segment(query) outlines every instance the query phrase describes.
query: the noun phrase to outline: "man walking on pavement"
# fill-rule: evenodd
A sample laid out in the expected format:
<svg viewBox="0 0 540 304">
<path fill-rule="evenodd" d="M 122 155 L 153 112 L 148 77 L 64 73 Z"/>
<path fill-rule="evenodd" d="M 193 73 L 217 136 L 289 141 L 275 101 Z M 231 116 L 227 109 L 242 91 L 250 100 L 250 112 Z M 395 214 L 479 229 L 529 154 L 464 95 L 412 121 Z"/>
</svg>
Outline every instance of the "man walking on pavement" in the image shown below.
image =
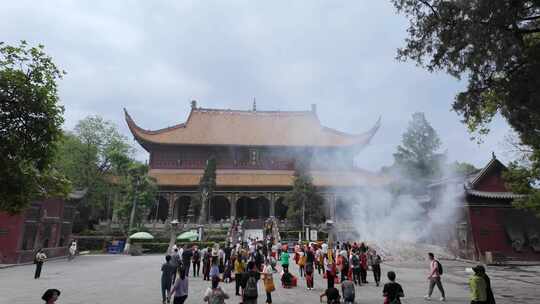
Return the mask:
<svg viewBox="0 0 540 304">
<path fill-rule="evenodd" d="M 189 273 L 191 261 L 193 255 L 193 251 L 192 248 L 187 248 L 185 249 L 184 249 L 181 256 L 182 260 L 182 263 L 185 269 L 185 275 L 189 277 Z"/>
<path fill-rule="evenodd" d="M 429 286 L 428 295 L 425 296 L 425 300 L 431 300 L 431 296 L 433 291 L 435 284 L 439 290 L 441 294 L 440 301 L 446 301 L 444 289 L 441 280 L 442 271 L 442 267 L 439 262 L 439 261 L 434 258 L 434 254 L 430 252 L 428 256 L 430 263 L 430 272 L 428 278 L 429 282 Z"/>
</svg>

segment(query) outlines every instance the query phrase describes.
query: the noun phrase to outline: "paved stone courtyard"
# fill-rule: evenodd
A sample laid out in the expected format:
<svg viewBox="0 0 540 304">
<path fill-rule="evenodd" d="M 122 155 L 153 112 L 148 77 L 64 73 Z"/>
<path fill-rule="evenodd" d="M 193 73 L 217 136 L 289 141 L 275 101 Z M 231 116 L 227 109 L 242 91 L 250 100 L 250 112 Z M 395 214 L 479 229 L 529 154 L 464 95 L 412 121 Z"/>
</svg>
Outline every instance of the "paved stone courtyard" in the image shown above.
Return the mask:
<svg viewBox="0 0 540 304">
<path fill-rule="evenodd" d="M 29 265 L 0 269 L 0 303 L 11 304 L 40 303 L 41 294 L 48 288 L 61 289 L 62 295 L 57 303 L 82 303 L 86 304 L 97 303 L 134 303 L 157 304 L 161 303 L 160 288 L 160 266 L 164 257 L 158 255 L 138 256 L 90 255 L 79 257 L 70 263 L 66 260 L 49 261 L 44 266 L 41 280 L 33 280 L 34 265 Z M 540 267 L 527 267 L 526 269 L 518 268 L 489 268 L 498 303 L 535 303 L 540 296 Z M 426 293 L 426 265 L 414 263 L 408 264 L 383 264 L 383 282 L 387 270 L 396 270 L 399 282 L 403 285 L 406 297 L 402 303 L 424 303 L 423 297 Z M 469 275 L 464 269 L 471 265 L 458 262 L 443 261 L 445 272 L 443 282 L 447 293 L 448 303 L 468 303 L 467 279 Z M 299 287 L 285 290 L 279 286 L 273 294 L 273 303 L 319 303 L 319 296 L 326 283 L 321 276 L 315 275 L 315 290 L 310 291 L 306 290 L 304 280 L 299 280 Z M 382 287 L 376 287 L 369 275 L 370 284 L 357 288 L 357 303 L 382 303 Z M 202 294 L 210 284 L 199 278 L 190 278 L 189 295 L 186 303 L 202 303 Z M 222 284 L 231 297 L 226 303 L 239 303 L 239 298 L 234 296 L 234 283 Z M 258 303 L 264 303 L 265 298 L 261 285 Z M 439 295 L 436 289 L 432 302 L 438 302 Z M 297 269 L 293 266 L 292 271 L 297 275 Z"/>
</svg>

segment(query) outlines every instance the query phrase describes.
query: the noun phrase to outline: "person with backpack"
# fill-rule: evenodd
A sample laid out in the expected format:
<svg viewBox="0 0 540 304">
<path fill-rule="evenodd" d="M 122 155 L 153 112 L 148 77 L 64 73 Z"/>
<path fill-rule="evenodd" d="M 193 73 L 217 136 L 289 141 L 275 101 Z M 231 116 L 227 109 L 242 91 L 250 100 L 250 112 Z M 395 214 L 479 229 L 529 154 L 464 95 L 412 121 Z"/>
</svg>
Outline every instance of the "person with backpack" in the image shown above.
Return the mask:
<svg viewBox="0 0 540 304">
<path fill-rule="evenodd" d="M 355 300 L 355 289 L 354 284 L 351 280 L 345 279 L 347 280 L 342 281 L 341 285 L 343 298 L 344 304 L 353 304 Z"/>
<path fill-rule="evenodd" d="M 210 279 L 212 279 L 214 277 L 220 277 L 219 260 L 216 258 L 212 258 L 211 260 L 211 264 L 209 274 Z"/>
<path fill-rule="evenodd" d="M 243 304 L 257 304 L 258 293 L 258 289 L 257 284 L 260 278 L 260 274 L 256 268 L 256 264 L 252 261 L 247 264 L 248 271 L 246 283 L 245 284 L 245 288 L 243 288 Z"/>
<path fill-rule="evenodd" d="M 219 279 L 218 277 L 214 277 L 213 279 L 212 277 L 212 284 L 211 288 L 208 288 L 205 293 L 203 299 L 204 302 L 208 302 L 208 304 L 223 304 L 225 303 L 225 299 L 229 299 L 229 295 L 222 290 L 219 286 Z"/>
<path fill-rule="evenodd" d="M 200 250 L 195 246 L 193 250 L 192 265 L 193 263 L 193 275 L 194 277 L 198 277 L 199 275 L 200 266 L 201 254 Z"/>
<path fill-rule="evenodd" d="M 173 282 L 173 276 L 176 271 L 176 268 L 171 261 L 172 259 L 170 255 L 166 255 L 165 258 L 165 262 L 166 263 L 162 264 L 161 271 L 162 272 L 161 279 L 162 304 L 163 303 L 165 303 L 167 298 L 167 294 L 170 292 L 171 286 Z"/>
<path fill-rule="evenodd" d="M 383 288 L 383 296 L 385 299 L 384 303 L 387 304 L 401 304 L 400 299 L 402 297 L 404 297 L 404 292 L 400 284 L 395 282 L 396 276 L 395 272 L 391 271 L 387 272 L 387 276 L 390 282 L 385 284 Z"/>
<path fill-rule="evenodd" d="M 353 273 L 353 282 L 358 285 L 360 286 L 362 285 L 361 274 L 361 264 L 360 259 L 356 250 L 354 250 L 351 259 L 351 261 Z"/>
<path fill-rule="evenodd" d="M 425 296 L 425 300 L 431 300 L 431 296 L 433 291 L 435 284 L 439 290 L 441 294 L 440 301 L 445 301 L 445 292 L 441 281 L 441 277 L 443 273 L 443 268 L 439 261 L 435 259 L 433 253 L 429 252 L 428 256 L 430 263 L 430 270 L 428 278 L 429 284 L 428 295 Z"/>
</svg>

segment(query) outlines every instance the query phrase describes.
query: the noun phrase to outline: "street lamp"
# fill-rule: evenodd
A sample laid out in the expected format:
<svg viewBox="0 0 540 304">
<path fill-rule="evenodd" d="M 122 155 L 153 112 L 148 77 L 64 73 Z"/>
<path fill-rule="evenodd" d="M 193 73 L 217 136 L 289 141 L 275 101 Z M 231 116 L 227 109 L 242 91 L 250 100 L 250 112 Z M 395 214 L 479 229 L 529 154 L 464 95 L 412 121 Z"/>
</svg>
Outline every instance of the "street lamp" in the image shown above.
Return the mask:
<svg viewBox="0 0 540 304">
<path fill-rule="evenodd" d="M 170 239 L 169 246 L 167 252 L 168 253 L 170 253 L 171 252 L 176 240 L 175 241 L 176 235 L 176 230 L 178 226 L 179 222 L 177 219 L 175 219 L 170 222 Z"/>
</svg>

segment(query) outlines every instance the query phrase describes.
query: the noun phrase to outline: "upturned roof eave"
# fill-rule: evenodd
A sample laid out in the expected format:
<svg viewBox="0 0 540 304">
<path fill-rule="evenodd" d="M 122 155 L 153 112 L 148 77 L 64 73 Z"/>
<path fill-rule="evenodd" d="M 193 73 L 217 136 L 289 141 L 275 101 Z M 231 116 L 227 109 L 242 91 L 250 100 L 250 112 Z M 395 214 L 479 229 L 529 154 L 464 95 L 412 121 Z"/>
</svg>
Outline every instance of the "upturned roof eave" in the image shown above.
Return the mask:
<svg viewBox="0 0 540 304">
<path fill-rule="evenodd" d="M 293 144 L 283 145 L 263 144 L 265 145 L 249 144 L 227 143 L 212 144 L 208 143 L 198 143 L 168 142 L 153 140 L 147 137 L 173 131 L 180 128 L 186 128 L 191 118 L 194 111 L 219 111 L 216 109 L 196 109 L 192 108 L 185 123 L 177 124 L 166 128 L 155 130 L 146 130 L 137 125 L 126 109 L 124 108 L 125 119 L 130 131 L 139 144 L 148 151 L 148 149 L 144 144 L 174 146 L 235 146 L 244 147 L 248 146 L 253 147 L 290 147 L 305 148 L 310 147 L 333 148 L 352 148 L 361 149 L 368 145 L 377 132 L 381 125 L 381 117 L 379 117 L 373 127 L 366 132 L 359 134 L 352 134 L 343 132 L 327 127 L 321 125 L 317 115 L 313 114 L 320 126 L 322 131 L 331 132 L 347 138 L 352 142 L 345 144 L 327 144 L 297 145 Z M 280 111 L 262 111 L 258 113 L 277 113 Z M 292 113 L 311 113 L 307 111 L 289 111 Z M 250 112 L 248 111 L 236 111 L 239 112 Z"/>
</svg>

